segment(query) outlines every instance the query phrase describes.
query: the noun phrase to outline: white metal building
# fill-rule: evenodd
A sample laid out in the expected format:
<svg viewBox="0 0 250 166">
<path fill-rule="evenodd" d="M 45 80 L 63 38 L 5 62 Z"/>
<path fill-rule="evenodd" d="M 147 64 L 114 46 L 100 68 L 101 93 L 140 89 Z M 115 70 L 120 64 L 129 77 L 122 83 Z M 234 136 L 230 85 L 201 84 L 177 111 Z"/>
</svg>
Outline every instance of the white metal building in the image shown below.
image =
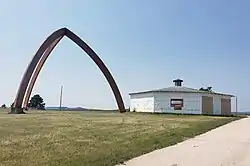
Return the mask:
<svg viewBox="0 0 250 166">
<path fill-rule="evenodd" d="M 175 84 L 175 86 L 166 88 L 148 91 L 134 93 L 130 93 L 130 111 L 133 112 L 170 113 L 193 114 L 204 114 L 227 115 L 231 115 L 231 97 L 235 97 L 233 95 L 204 91 L 199 90 L 182 86 L 182 80 L 178 79 L 173 81 Z"/>
</svg>

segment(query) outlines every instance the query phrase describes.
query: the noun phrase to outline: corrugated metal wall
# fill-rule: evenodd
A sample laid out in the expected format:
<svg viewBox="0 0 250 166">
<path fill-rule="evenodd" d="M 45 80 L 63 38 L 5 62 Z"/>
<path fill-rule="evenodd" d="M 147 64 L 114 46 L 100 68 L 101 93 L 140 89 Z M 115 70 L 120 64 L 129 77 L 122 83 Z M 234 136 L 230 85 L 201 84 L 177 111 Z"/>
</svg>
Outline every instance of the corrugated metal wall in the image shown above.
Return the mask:
<svg viewBox="0 0 250 166">
<path fill-rule="evenodd" d="M 200 94 L 194 93 L 175 93 L 165 92 L 167 93 L 161 92 L 157 92 L 159 93 L 154 93 L 154 112 L 159 112 L 174 113 L 193 114 L 201 114 L 201 101 Z M 181 110 L 175 110 L 173 106 L 172 108 L 170 102 L 171 100 L 172 99 L 183 99 L 183 106 Z"/>
<path fill-rule="evenodd" d="M 212 94 L 189 93 L 183 93 L 175 92 L 177 93 L 171 92 L 153 92 L 155 93 L 150 93 L 136 94 L 129 96 L 131 97 L 130 102 L 130 111 L 143 112 L 172 113 L 195 114 L 209 114 L 209 115 L 213 114 L 218 115 L 222 114 L 223 115 L 227 115 L 231 114 L 231 98 L 227 96 L 224 96 Z M 175 109 L 171 104 L 171 99 L 183 99 L 183 107 L 179 110 Z"/>
<path fill-rule="evenodd" d="M 214 115 L 230 115 L 231 113 L 231 97 L 227 96 L 225 96 L 214 94 L 205 94 L 202 96 L 212 97 L 213 99 L 213 106 L 212 111 Z M 202 109 L 203 111 L 201 112 L 207 112 L 207 110 L 203 110 L 203 107 Z M 208 113 L 211 114 L 211 113 L 212 112 Z M 211 105 L 211 100 L 210 103 Z"/>
<path fill-rule="evenodd" d="M 154 100 L 153 93 L 145 93 L 143 94 L 135 94 L 130 96 L 130 111 L 133 112 L 133 111 L 138 112 L 153 112 L 154 106 Z"/>
<path fill-rule="evenodd" d="M 213 114 L 218 115 L 222 114 L 221 113 L 221 96 L 217 95 L 213 95 Z"/>
</svg>

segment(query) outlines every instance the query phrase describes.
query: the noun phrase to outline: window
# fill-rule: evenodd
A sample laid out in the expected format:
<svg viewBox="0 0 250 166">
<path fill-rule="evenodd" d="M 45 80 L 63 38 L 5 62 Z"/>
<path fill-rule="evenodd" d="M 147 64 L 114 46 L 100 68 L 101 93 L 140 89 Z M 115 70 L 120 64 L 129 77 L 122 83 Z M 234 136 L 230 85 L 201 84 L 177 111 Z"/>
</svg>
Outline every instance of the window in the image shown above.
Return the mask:
<svg viewBox="0 0 250 166">
<path fill-rule="evenodd" d="M 170 102 L 171 107 L 174 107 L 174 110 L 182 110 L 183 104 L 183 99 L 171 99 Z"/>
</svg>

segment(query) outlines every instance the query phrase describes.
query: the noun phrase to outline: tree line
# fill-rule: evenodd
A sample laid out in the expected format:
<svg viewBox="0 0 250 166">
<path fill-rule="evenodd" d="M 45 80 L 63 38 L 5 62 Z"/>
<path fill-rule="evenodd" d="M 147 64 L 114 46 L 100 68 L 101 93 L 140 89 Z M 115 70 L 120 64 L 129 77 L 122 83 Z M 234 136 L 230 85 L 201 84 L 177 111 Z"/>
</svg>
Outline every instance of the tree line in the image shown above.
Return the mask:
<svg viewBox="0 0 250 166">
<path fill-rule="evenodd" d="M 28 104 L 28 108 L 40 110 L 45 110 L 45 104 L 43 99 L 39 94 L 35 94 L 30 100 Z M 0 107 L 4 109 L 8 108 L 7 107 L 6 104 L 4 104 Z M 14 104 L 13 102 L 10 106 L 12 109 L 14 105 Z"/>
</svg>

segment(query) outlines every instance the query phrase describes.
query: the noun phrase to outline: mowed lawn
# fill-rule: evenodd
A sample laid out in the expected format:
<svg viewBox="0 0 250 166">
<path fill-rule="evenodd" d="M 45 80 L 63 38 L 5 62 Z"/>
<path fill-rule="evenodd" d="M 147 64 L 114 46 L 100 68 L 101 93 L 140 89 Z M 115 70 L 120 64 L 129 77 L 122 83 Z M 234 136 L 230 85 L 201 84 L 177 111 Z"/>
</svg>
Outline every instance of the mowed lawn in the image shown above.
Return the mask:
<svg viewBox="0 0 250 166">
<path fill-rule="evenodd" d="M 1 110 L 0 113 L 0 166 L 14 166 L 21 165 L 25 166 L 58 165 L 68 165 L 72 166 L 76 165 L 83 166 L 115 165 L 119 163 L 159 148 L 161 148 L 172 145 L 182 141 L 186 139 L 237 119 L 232 117 L 198 116 L 170 115 L 149 114 L 127 113 L 122 114 L 111 112 L 82 112 L 38 111 L 30 111 L 25 115 L 11 115 Z"/>
</svg>

